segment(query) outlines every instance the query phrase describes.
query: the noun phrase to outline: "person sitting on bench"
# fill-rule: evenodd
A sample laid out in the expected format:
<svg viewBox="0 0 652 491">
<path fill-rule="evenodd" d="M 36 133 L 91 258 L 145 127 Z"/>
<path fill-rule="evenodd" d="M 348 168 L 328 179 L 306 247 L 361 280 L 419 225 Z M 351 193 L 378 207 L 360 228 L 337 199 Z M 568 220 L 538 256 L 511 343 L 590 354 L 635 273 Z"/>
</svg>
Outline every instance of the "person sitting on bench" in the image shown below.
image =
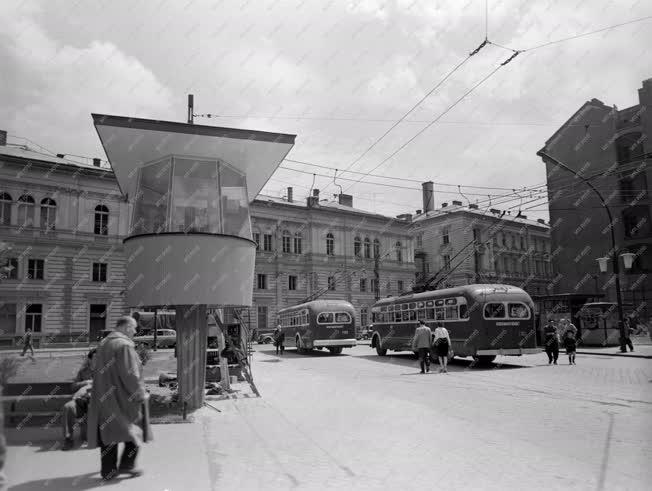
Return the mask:
<svg viewBox="0 0 652 491">
<path fill-rule="evenodd" d="M 90 401 L 92 384 L 92 376 L 91 363 L 92 359 L 95 354 L 95 349 L 92 349 L 88 354 L 73 383 L 73 389 L 76 390 L 71 400 L 64 405 L 62 421 L 64 437 L 64 442 L 61 450 L 71 450 L 74 446 L 74 430 L 77 425 L 77 421 L 81 419 L 81 438 L 82 442 L 86 441 L 86 427 L 88 407 Z"/>
</svg>

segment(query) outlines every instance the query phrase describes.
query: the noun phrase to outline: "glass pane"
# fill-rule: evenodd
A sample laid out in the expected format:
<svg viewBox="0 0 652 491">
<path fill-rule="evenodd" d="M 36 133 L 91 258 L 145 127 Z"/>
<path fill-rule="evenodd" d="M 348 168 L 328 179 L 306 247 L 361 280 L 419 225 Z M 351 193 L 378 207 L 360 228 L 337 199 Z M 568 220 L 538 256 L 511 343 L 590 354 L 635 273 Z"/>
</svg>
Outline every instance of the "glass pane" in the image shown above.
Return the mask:
<svg viewBox="0 0 652 491">
<path fill-rule="evenodd" d="M 174 158 L 174 172 L 172 190 L 173 207 L 172 222 L 172 230 L 176 232 L 192 232 L 221 233 L 221 223 L 219 211 L 219 194 L 217 184 L 217 163 L 213 161 L 200 161 L 191 159 Z"/>
<path fill-rule="evenodd" d="M 224 234 L 233 235 L 250 239 L 251 237 L 251 228 L 248 210 L 248 199 L 245 176 L 223 163 L 219 165 L 221 194 L 224 224 Z M 289 251 L 289 237 L 288 239 L 288 253 Z"/>
<path fill-rule="evenodd" d="M 133 223 L 134 233 L 154 233 L 167 231 L 168 199 L 168 192 L 171 169 L 171 164 L 169 159 L 143 167 L 141 172 L 138 192 L 134 209 L 134 218 Z"/>
</svg>

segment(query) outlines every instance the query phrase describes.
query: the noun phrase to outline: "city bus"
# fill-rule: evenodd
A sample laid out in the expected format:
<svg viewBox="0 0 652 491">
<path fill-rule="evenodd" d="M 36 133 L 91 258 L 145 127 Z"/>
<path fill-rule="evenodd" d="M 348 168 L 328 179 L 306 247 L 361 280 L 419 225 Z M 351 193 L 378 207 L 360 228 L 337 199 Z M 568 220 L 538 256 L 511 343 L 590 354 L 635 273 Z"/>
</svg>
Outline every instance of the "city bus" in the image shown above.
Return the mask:
<svg viewBox="0 0 652 491">
<path fill-rule="evenodd" d="M 433 331 L 440 322 L 449 332 L 451 340 L 451 356 L 470 357 L 481 363 L 489 363 L 499 355 L 520 355 L 538 353 L 542 350 L 536 346 L 534 307 L 532 299 L 524 290 L 510 285 L 494 284 L 475 284 L 380 299 L 372 308 L 373 330 L 371 345 L 381 357 L 389 351 L 412 351 L 411 342 L 419 320 L 424 320 Z"/>
<path fill-rule="evenodd" d="M 355 312 L 353 307 L 349 302 L 338 300 L 315 300 L 280 310 L 278 314 L 280 326 L 285 335 L 285 347 L 296 347 L 298 352 L 327 348 L 333 354 L 340 354 L 343 348 L 354 347 L 356 343 L 355 320 Z"/>
</svg>

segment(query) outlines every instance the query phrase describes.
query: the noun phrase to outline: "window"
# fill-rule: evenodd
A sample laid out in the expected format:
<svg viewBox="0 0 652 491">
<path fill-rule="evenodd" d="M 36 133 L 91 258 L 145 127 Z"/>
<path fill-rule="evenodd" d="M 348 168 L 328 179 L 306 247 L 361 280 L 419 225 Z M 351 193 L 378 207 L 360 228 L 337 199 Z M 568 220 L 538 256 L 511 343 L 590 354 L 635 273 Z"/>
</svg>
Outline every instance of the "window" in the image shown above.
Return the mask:
<svg viewBox="0 0 652 491">
<path fill-rule="evenodd" d="M 423 234 L 418 234 L 416 237 L 416 248 L 422 248 L 423 246 Z"/>
<path fill-rule="evenodd" d="M 4 192 L 0 194 L 0 225 L 11 225 L 11 216 L 12 198 L 8 193 Z"/>
<path fill-rule="evenodd" d="M 451 262 L 450 255 L 443 255 L 443 269 L 448 270 L 451 268 Z"/>
<path fill-rule="evenodd" d="M 369 238 L 367 236 L 364 240 L 364 257 L 368 259 L 369 258 L 371 257 L 371 243 Z"/>
<path fill-rule="evenodd" d="M 523 319 L 527 319 L 530 317 L 529 308 L 525 304 L 519 303 L 508 303 L 508 310 L 510 318 Z"/>
<path fill-rule="evenodd" d="M 402 245 L 400 241 L 397 241 L 395 245 L 396 256 L 396 260 L 399 262 L 402 262 L 403 257 L 402 256 Z"/>
<path fill-rule="evenodd" d="M 266 251 L 272 251 L 272 235 L 270 234 L 264 234 L 263 239 L 263 250 Z"/>
<path fill-rule="evenodd" d="M 317 320 L 318 324 L 322 324 L 333 323 L 333 313 L 329 313 L 323 312 L 318 315 L 318 316 Z"/>
<path fill-rule="evenodd" d="M 40 280 L 44 279 L 44 260 L 36 259 L 28 259 L 28 264 L 27 279 L 33 279 Z"/>
<path fill-rule="evenodd" d="M 56 214 L 56 210 L 57 208 L 56 203 L 53 199 L 49 198 L 45 198 L 41 201 L 40 216 L 40 224 L 42 229 L 47 230 L 55 230 Z"/>
<path fill-rule="evenodd" d="M 288 290 L 289 290 L 293 291 L 297 289 L 297 276 L 293 275 L 289 275 L 288 278 Z"/>
<path fill-rule="evenodd" d="M 107 282 L 107 263 L 93 263 L 92 268 L 92 282 Z"/>
<path fill-rule="evenodd" d="M 449 244 L 450 240 L 449 239 L 449 230 L 447 227 L 443 229 L 442 238 L 442 242 L 444 245 Z"/>
<path fill-rule="evenodd" d="M 361 247 L 362 245 L 360 237 L 355 236 L 354 241 L 354 256 L 359 257 L 361 257 Z"/>
<path fill-rule="evenodd" d="M 398 280 L 397 283 L 397 289 L 399 293 L 403 292 L 404 284 L 403 280 Z"/>
<path fill-rule="evenodd" d="M 620 180 L 621 201 L 625 203 L 633 201 L 639 201 L 647 198 L 647 180 L 644 172 L 633 172 L 630 174 L 622 177 Z"/>
<path fill-rule="evenodd" d="M 351 318 L 349 314 L 345 312 L 338 312 L 334 314 L 336 324 L 337 323 L 349 323 L 351 322 Z"/>
<path fill-rule="evenodd" d="M 360 322 L 361 326 L 366 326 L 368 322 L 368 307 L 364 306 L 360 308 Z"/>
<path fill-rule="evenodd" d="M 377 293 L 379 284 L 377 279 L 373 278 L 370 283 L 371 289 L 371 290 L 373 293 Z"/>
<path fill-rule="evenodd" d="M 528 273 L 528 269 L 527 260 L 524 258 L 521 265 L 522 274 L 525 275 L 529 274 Z"/>
<path fill-rule="evenodd" d="M 16 303 L 0 303 L 0 335 L 10 335 L 16 333 Z"/>
<path fill-rule="evenodd" d="M 334 237 L 332 233 L 328 233 L 326 236 L 326 254 L 329 255 L 334 255 Z"/>
<path fill-rule="evenodd" d="M 649 236 L 652 230 L 650 222 L 649 210 L 647 206 L 633 206 L 622 212 L 625 236 L 629 238 L 644 237 Z"/>
<path fill-rule="evenodd" d="M 380 256 L 380 243 L 378 239 L 374 239 L 373 244 L 373 250 L 374 258 L 379 258 Z"/>
<path fill-rule="evenodd" d="M 644 152 L 643 143 L 645 139 L 643 138 L 641 133 L 637 132 L 633 132 L 624 135 L 618 138 L 615 143 L 616 149 L 617 159 L 619 163 L 626 163 L 636 159 L 637 158 L 643 156 Z"/>
<path fill-rule="evenodd" d="M 366 278 L 362 278 L 359 280 L 360 286 L 360 292 L 366 292 L 367 288 L 367 280 Z"/>
<path fill-rule="evenodd" d="M 302 236 L 300 232 L 296 232 L 294 236 L 294 253 L 297 254 L 302 254 Z"/>
<path fill-rule="evenodd" d="M 42 304 L 29 304 L 26 306 L 25 317 L 25 330 L 30 329 L 34 332 L 41 332 L 42 328 Z"/>
<path fill-rule="evenodd" d="M 289 232 L 288 231 L 284 231 L 282 235 L 282 247 L 283 253 L 290 253 L 291 251 L 291 236 Z"/>
<path fill-rule="evenodd" d="M 335 279 L 333 276 L 329 276 L 328 279 L 328 290 L 332 290 L 333 292 L 336 288 L 335 287 L 336 284 Z"/>
<path fill-rule="evenodd" d="M 525 239 L 522 235 L 520 238 L 520 246 L 521 250 L 525 250 L 526 246 L 525 241 Z"/>
<path fill-rule="evenodd" d="M 267 289 L 267 275 L 265 274 L 257 274 L 257 287 L 258 289 L 263 290 Z"/>
<path fill-rule="evenodd" d="M 498 257 L 494 257 L 494 271 L 497 273 L 501 272 L 500 271 L 500 262 Z"/>
<path fill-rule="evenodd" d="M 259 250 L 260 248 L 260 233 L 258 232 L 254 232 L 253 235 L 253 240 L 256 244 L 256 250 Z"/>
<path fill-rule="evenodd" d="M 503 270 L 507 273 L 511 272 L 510 267 L 509 261 L 508 257 L 504 257 L 503 260 Z"/>
<path fill-rule="evenodd" d="M 18 258 L 9 258 L 6 263 L 4 271 L 2 271 L 2 278 L 7 279 L 18 279 Z"/>
<path fill-rule="evenodd" d="M 23 195 L 18 198 L 18 225 L 22 227 L 32 227 L 34 224 L 34 212 L 35 204 L 34 200 L 31 196 L 27 195 Z"/>
<path fill-rule="evenodd" d="M 488 319 L 499 318 L 505 318 L 505 305 L 502 303 L 486 303 L 484 310 L 484 317 Z"/>
<path fill-rule="evenodd" d="M 94 220 L 94 235 L 108 235 L 108 224 L 109 212 L 108 208 L 104 205 L 98 205 L 95 207 Z"/>
</svg>

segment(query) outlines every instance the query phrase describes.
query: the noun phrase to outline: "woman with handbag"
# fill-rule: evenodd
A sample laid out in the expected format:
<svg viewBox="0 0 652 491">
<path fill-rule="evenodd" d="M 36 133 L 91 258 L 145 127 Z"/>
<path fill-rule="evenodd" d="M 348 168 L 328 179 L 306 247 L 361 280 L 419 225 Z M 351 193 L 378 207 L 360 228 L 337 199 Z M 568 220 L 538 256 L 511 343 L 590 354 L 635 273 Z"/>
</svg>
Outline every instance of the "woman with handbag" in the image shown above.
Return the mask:
<svg viewBox="0 0 652 491">
<path fill-rule="evenodd" d="M 439 360 L 440 368 L 439 373 L 447 373 L 447 367 L 448 355 L 450 347 L 450 338 L 448 330 L 440 322 L 434 332 L 435 337 L 434 342 L 435 351 Z"/>
</svg>

